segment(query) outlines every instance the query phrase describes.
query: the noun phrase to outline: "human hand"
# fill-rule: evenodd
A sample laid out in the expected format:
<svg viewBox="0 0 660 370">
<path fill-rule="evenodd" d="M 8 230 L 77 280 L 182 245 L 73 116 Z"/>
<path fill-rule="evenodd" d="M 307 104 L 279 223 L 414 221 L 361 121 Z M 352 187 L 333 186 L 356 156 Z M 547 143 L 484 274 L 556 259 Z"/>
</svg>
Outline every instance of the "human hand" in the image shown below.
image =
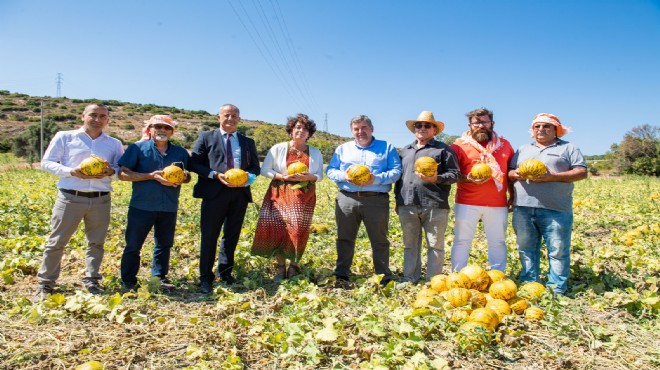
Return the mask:
<svg viewBox="0 0 660 370">
<path fill-rule="evenodd" d="M 420 172 L 415 172 L 416 175 L 423 181 L 430 182 L 434 183 L 437 182 L 438 176 L 437 172 L 432 176 L 426 176 Z"/>
<path fill-rule="evenodd" d="M 486 182 L 492 178 L 490 177 L 485 178 L 481 179 L 478 179 L 471 176 L 471 174 L 469 174 L 465 177 L 468 181 L 478 185 L 482 184 Z"/>
</svg>

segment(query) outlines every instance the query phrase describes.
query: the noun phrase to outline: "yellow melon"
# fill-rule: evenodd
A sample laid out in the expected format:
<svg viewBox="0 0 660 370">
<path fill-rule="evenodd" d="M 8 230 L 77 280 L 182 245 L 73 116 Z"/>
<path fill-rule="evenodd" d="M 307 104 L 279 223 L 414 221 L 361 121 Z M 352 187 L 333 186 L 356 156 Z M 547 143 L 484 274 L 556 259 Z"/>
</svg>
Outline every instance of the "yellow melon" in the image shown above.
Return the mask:
<svg viewBox="0 0 660 370">
<path fill-rule="evenodd" d="M 490 277 L 484 269 L 477 265 L 468 265 L 459 271 L 465 274 L 469 278 L 471 282 L 470 287 L 477 290 L 482 291 L 486 291 L 490 284 Z"/>
<path fill-rule="evenodd" d="M 537 282 L 528 282 L 521 286 L 519 290 L 519 295 L 524 298 L 528 299 L 533 302 L 537 302 L 545 291 L 545 287 L 541 284 Z"/>
<path fill-rule="evenodd" d="M 487 329 L 494 330 L 500 322 L 498 314 L 493 310 L 489 308 L 478 308 L 472 311 L 467 321 L 473 322 L 482 323 Z"/>
<path fill-rule="evenodd" d="M 446 285 L 446 280 L 447 276 L 442 274 L 440 274 L 432 277 L 430 283 L 431 288 L 438 292 L 443 292 L 448 290 L 447 283 Z"/>
<path fill-rule="evenodd" d="M 427 156 L 423 156 L 419 158 L 414 162 L 414 171 L 421 173 L 426 177 L 430 177 L 435 175 L 437 171 L 438 163 L 432 158 Z"/>
<path fill-rule="evenodd" d="M 234 168 L 229 170 L 225 172 L 225 179 L 229 184 L 237 186 L 241 186 L 246 184 L 248 180 L 248 176 L 247 172 L 243 170 L 238 168 Z"/>
<path fill-rule="evenodd" d="M 108 168 L 108 163 L 103 159 L 95 155 L 93 155 L 81 161 L 80 168 L 82 173 L 88 176 L 94 176 L 101 175 L 107 166 Z"/>
<path fill-rule="evenodd" d="M 469 289 L 471 284 L 469 277 L 461 272 L 452 272 L 447 276 L 447 280 L 446 284 L 448 288 L 464 288 Z"/>
<path fill-rule="evenodd" d="M 505 316 L 511 314 L 512 311 L 511 308 L 507 302 L 503 300 L 499 299 L 492 299 L 491 301 L 487 302 L 486 307 L 491 309 L 497 313 L 500 319 L 500 322 L 504 317 Z"/>
<path fill-rule="evenodd" d="M 507 301 L 515 296 L 517 292 L 517 287 L 514 281 L 507 279 L 502 279 L 492 284 L 489 289 L 489 293 L 493 298 L 497 299 L 501 299 Z"/>
<path fill-rule="evenodd" d="M 347 171 L 347 178 L 355 184 L 360 185 L 366 184 L 370 180 L 371 174 L 369 167 L 362 165 L 354 165 L 349 167 Z"/>
<path fill-rule="evenodd" d="M 168 166 L 163 169 L 162 176 L 164 178 L 171 183 L 175 184 L 179 184 L 183 183 L 186 177 L 184 170 L 181 167 L 177 166 L 177 163 L 183 165 L 183 162 L 174 162 Z"/>
<path fill-rule="evenodd" d="M 525 319 L 532 321 L 539 321 L 543 319 L 544 317 L 544 310 L 538 307 L 530 307 L 525 310 L 524 315 L 525 313 Z"/>
<path fill-rule="evenodd" d="M 453 307 L 458 307 L 466 305 L 470 302 L 471 295 L 469 290 L 464 288 L 453 288 L 447 291 L 445 295 L 445 299 L 451 303 Z"/>
<path fill-rule="evenodd" d="M 521 176 L 526 179 L 533 179 L 542 175 L 547 172 L 547 168 L 544 163 L 534 158 L 523 161 L 518 167 L 518 171 Z"/>
<path fill-rule="evenodd" d="M 470 176 L 475 179 L 481 180 L 485 179 L 490 178 L 492 174 L 492 170 L 487 164 L 479 162 L 473 165 L 470 171 Z"/>
<path fill-rule="evenodd" d="M 522 315 L 529 306 L 529 305 L 528 301 L 522 298 L 516 296 L 507 301 L 507 302 L 511 308 L 516 314 L 521 315 Z"/>
<path fill-rule="evenodd" d="M 292 174 L 304 173 L 308 172 L 308 166 L 301 162 L 297 161 L 293 162 L 287 166 L 287 174 L 291 175 Z"/>
</svg>

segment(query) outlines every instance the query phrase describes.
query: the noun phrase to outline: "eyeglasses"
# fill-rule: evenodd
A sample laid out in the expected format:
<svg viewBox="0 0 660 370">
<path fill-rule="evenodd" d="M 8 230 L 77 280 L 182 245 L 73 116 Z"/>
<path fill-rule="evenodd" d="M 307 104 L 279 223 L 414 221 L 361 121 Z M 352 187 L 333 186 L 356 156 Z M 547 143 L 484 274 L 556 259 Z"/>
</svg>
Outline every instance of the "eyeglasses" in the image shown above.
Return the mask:
<svg viewBox="0 0 660 370">
<path fill-rule="evenodd" d="M 472 126 L 480 126 L 484 127 L 486 126 L 490 126 L 494 123 L 491 121 L 486 122 L 480 121 L 476 122 L 473 122 L 469 124 Z"/>
<path fill-rule="evenodd" d="M 156 124 L 158 125 L 152 125 L 152 127 L 156 130 L 172 130 L 173 128 L 171 126 L 167 125 Z"/>
<path fill-rule="evenodd" d="M 549 129 L 553 127 L 553 125 L 549 124 L 537 124 L 539 125 L 534 125 L 533 128 L 535 130 L 545 130 Z"/>
<path fill-rule="evenodd" d="M 417 129 L 423 129 L 421 128 L 429 129 L 433 127 L 434 127 L 434 125 L 429 123 L 416 122 L 414 125 L 414 128 Z"/>
</svg>

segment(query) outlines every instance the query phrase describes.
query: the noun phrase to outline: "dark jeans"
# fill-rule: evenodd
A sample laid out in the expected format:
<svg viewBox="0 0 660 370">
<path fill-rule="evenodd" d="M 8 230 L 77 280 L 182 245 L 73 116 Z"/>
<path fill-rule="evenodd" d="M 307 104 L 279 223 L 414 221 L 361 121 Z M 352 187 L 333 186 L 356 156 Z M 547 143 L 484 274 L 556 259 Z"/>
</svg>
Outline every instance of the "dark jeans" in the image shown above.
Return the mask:
<svg viewBox="0 0 660 370">
<path fill-rule="evenodd" d="M 226 188 L 218 197 L 211 199 L 203 199 L 201 205 L 201 218 L 200 222 L 201 234 L 200 257 L 200 282 L 213 282 L 215 278 L 213 271 L 213 266 L 216 254 L 219 236 L 222 228 L 223 234 L 220 245 L 216 275 L 220 277 L 230 276 L 233 270 L 235 249 L 239 239 L 242 226 L 248 203 L 248 199 L 241 188 Z"/>
<path fill-rule="evenodd" d="M 167 212 L 147 211 L 129 207 L 125 236 L 126 244 L 121 261 L 121 278 L 124 283 L 134 284 L 137 283 L 137 275 L 140 264 L 140 251 L 148 235 L 152 228 L 154 229 L 154 246 L 152 264 L 152 276 L 157 276 L 164 279 L 167 274 L 169 269 L 170 250 L 173 245 L 177 214 L 176 212 Z"/>
<path fill-rule="evenodd" d="M 355 251 L 355 243 L 360 224 L 364 223 L 371 244 L 374 269 L 376 274 L 383 274 L 385 279 L 392 279 L 392 273 L 389 267 L 389 252 L 390 244 L 387 237 L 389 217 L 389 194 L 365 197 L 339 192 L 336 199 L 335 212 L 337 228 L 337 238 L 336 242 L 337 258 L 334 275 L 340 278 L 349 278 L 351 271 L 351 267 Z"/>
</svg>

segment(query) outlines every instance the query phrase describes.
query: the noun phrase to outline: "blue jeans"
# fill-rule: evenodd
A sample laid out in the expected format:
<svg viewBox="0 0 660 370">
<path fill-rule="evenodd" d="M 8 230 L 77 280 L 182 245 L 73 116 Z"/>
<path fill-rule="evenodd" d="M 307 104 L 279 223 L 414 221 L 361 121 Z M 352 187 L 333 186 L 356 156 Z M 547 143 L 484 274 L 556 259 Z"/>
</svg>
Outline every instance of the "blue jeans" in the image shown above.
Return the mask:
<svg viewBox="0 0 660 370">
<path fill-rule="evenodd" d="M 120 270 L 121 274 L 121 278 L 124 283 L 133 284 L 137 284 L 137 275 L 140 264 L 140 251 L 148 235 L 152 228 L 154 229 L 154 246 L 152 264 L 152 276 L 156 276 L 162 279 L 166 277 L 169 269 L 170 250 L 173 245 L 177 214 L 176 212 L 169 212 L 147 211 L 129 207 L 127 218 L 127 224 L 125 236 L 126 244 L 122 257 Z"/>
<path fill-rule="evenodd" d="M 512 224 L 517 237 L 517 246 L 522 267 L 519 279 L 523 282 L 539 281 L 541 238 L 543 238 L 548 252 L 549 270 L 547 281 L 547 286 L 551 288 L 556 292 L 562 294 L 566 292 L 570 268 L 570 245 L 573 221 L 573 212 L 561 212 L 548 209 L 516 206 L 513 212 Z"/>
</svg>

